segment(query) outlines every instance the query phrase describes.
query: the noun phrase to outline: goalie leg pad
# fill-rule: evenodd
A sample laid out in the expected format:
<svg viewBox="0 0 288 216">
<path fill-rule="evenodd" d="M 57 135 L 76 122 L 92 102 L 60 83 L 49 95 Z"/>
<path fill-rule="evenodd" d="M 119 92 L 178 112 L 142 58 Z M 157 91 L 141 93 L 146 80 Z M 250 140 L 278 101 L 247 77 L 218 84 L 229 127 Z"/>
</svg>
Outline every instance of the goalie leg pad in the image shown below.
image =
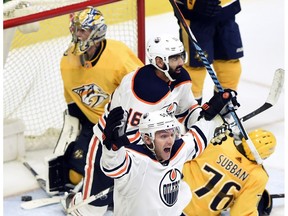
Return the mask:
<svg viewBox="0 0 288 216">
<path fill-rule="evenodd" d="M 63 116 L 63 125 L 62 130 L 56 145 L 53 153 L 59 155 L 63 155 L 71 142 L 75 141 L 79 135 L 80 131 L 80 124 L 79 119 L 68 114 L 68 110 L 65 110 Z"/>
</svg>

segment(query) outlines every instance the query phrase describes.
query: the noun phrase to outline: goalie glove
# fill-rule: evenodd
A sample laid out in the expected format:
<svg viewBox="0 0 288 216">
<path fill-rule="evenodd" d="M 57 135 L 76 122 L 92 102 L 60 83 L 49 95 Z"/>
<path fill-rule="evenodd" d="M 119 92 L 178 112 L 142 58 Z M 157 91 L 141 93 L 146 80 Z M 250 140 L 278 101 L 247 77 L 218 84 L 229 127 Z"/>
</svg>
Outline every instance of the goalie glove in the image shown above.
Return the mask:
<svg viewBox="0 0 288 216">
<path fill-rule="evenodd" d="M 223 124 L 219 127 L 216 128 L 214 133 L 214 137 L 210 142 L 214 145 L 221 145 L 222 143 L 223 142 L 227 140 L 227 136 L 232 137 L 233 137 L 232 129 L 231 129 L 229 124 L 225 123 Z"/>
<path fill-rule="evenodd" d="M 127 120 L 128 116 L 127 112 L 122 109 L 122 107 L 116 107 L 110 111 L 106 120 L 106 125 L 104 131 L 103 143 L 106 147 L 109 150 L 113 149 L 112 150 L 116 151 L 123 146 L 130 144 L 130 143 L 125 133 L 126 132 L 127 124 Z"/>
</svg>

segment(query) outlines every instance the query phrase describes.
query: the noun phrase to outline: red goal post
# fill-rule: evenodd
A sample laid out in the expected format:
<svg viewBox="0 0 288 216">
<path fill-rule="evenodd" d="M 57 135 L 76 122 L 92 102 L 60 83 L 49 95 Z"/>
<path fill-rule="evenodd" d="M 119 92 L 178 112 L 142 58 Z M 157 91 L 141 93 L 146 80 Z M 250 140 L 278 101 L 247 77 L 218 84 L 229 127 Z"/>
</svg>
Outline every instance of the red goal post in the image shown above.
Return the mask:
<svg viewBox="0 0 288 216">
<path fill-rule="evenodd" d="M 145 0 L 31 0 L 25 1 L 24 5 L 20 2 L 15 0 L 4 4 L 3 8 L 4 20 L 3 25 L 4 29 L 3 34 L 4 49 L 3 56 L 3 63 L 4 67 L 3 78 L 3 112 L 4 124 L 12 119 L 21 119 L 25 125 L 25 129 L 24 133 L 26 150 L 30 150 L 49 147 L 53 148 L 57 141 L 63 124 L 63 112 L 66 108 L 63 92 L 63 88 L 59 66 L 61 57 L 71 41 L 71 36 L 69 30 L 69 18 L 71 13 L 81 10 L 88 6 L 96 6 L 103 14 L 108 27 L 107 32 L 107 38 L 119 40 L 123 42 L 133 50 L 144 63 L 145 61 Z"/>
</svg>

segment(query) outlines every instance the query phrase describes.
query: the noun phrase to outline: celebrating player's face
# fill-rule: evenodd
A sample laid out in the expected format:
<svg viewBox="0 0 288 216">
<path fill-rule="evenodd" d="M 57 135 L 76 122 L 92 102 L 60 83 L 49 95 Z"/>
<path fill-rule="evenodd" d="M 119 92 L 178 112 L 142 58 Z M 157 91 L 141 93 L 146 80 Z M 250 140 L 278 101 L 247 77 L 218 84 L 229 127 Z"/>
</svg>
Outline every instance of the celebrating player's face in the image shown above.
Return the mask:
<svg viewBox="0 0 288 216">
<path fill-rule="evenodd" d="M 175 79 L 179 76 L 181 72 L 181 68 L 182 68 L 185 62 L 185 52 L 180 54 L 174 55 L 169 57 L 169 73 L 172 78 Z"/>
<path fill-rule="evenodd" d="M 154 142 L 155 146 L 155 152 L 158 160 L 161 161 L 165 161 L 169 159 L 171 154 L 171 152 L 175 139 L 175 133 L 176 133 L 175 129 L 167 129 L 169 130 L 165 130 L 157 131 L 155 134 L 155 138 Z"/>
</svg>

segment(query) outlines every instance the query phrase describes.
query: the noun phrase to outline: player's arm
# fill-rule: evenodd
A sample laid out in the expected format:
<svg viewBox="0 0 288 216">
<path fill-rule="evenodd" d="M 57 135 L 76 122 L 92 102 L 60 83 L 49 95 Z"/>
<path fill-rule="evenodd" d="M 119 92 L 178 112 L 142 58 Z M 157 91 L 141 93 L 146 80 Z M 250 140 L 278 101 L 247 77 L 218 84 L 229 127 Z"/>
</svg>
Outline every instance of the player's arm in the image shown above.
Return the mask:
<svg viewBox="0 0 288 216">
<path fill-rule="evenodd" d="M 103 172 L 108 176 L 112 178 L 118 178 L 128 173 L 130 167 L 131 159 L 124 147 L 125 145 L 129 145 L 130 143 L 125 133 L 126 132 L 127 118 L 127 113 L 120 107 L 116 107 L 110 111 L 106 119 L 106 123 L 103 134 L 103 149 L 102 156 L 100 161 Z"/>
<path fill-rule="evenodd" d="M 137 193 L 140 188 L 139 186 L 147 169 L 147 164 L 143 161 L 136 158 L 138 157 L 133 157 L 131 152 L 127 150 L 124 146 L 131 144 L 130 143 L 125 133 L 127 124 L 127 113 L 121 107 L 117 107 L 111 110 L 106 120 L 106 126 L 104 130 L 103 147 L 102 156 L 100 160 L 100 164 L 101 168 L 105 175 L 109 177 L 114 178 L 117 182 L 117 189 L 122 195 L 126 194 L 127 195 L 132 196 Z"/>
<path fill-rule="evenodd" d="M 192 159 L 196 157 L 201 154 L 215 135 L 215 130 L 220 127 L 223 123 L 222 114 L 227 112 L 227 104 L 232 100 L 238 103 L 236 97 L 236 92 L 227 88 L 224 92 L 220 92 L 214 95 L 208 102 L 203 105 L 200 114 L 199 120 L 191 126 L 186 134 L 187 135 L 193 136 L 193 140 L 188 141 L 188 143 L 195 143 L 195 149 L 192 153 Z M 218 136 L 219 139 L 223 140 L 223 141 L 227 139 L 226 135 L 224 136 Z M 185 136 L 183 138 L 186 143 L 187 143 Z M 218 143 L 221 144 L 221 142 Z"/>
</svg>

